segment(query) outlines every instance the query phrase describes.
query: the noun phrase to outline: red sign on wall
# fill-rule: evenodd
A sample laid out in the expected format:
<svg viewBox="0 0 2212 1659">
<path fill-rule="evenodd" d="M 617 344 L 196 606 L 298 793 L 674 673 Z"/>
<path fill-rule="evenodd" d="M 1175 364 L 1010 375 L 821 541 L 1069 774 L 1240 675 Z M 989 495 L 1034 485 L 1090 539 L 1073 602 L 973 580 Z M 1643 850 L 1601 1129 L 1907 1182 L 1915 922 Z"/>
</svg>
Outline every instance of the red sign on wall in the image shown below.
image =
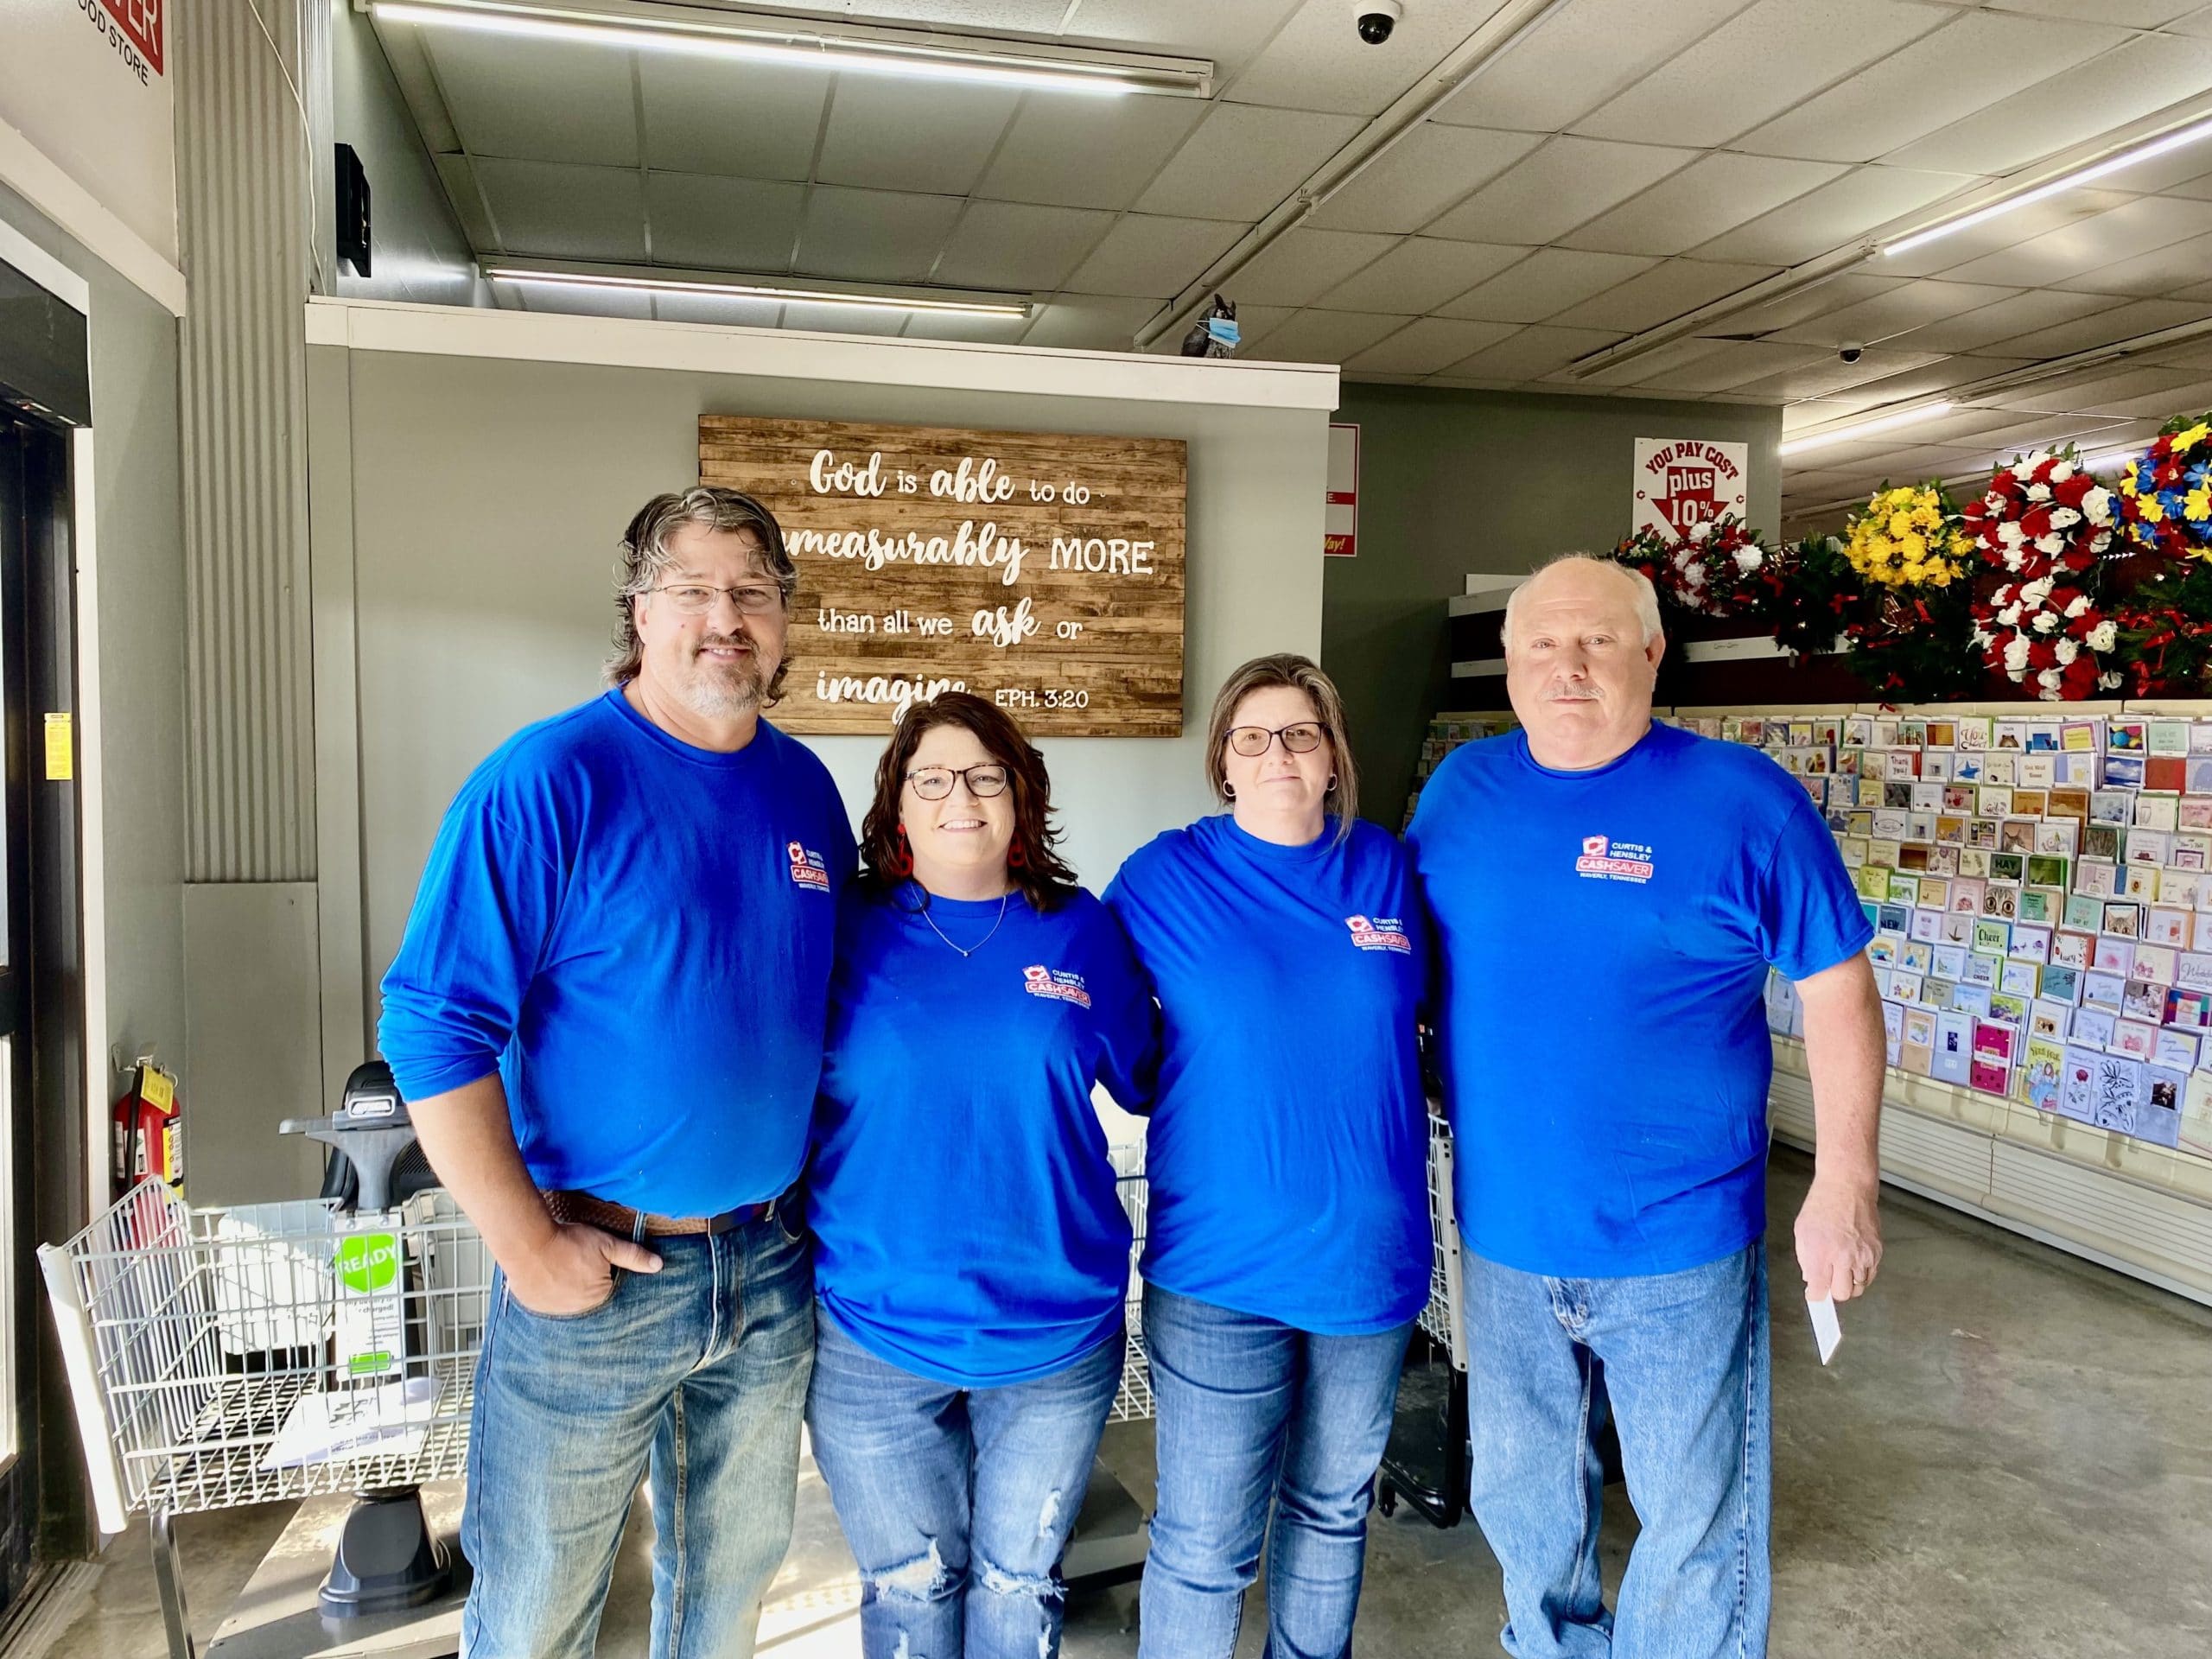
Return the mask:
<svg viewBox="0 0 2212 1659">
<path fill-rule="evenodd" d="M 101 0 L 101 4 L 132 45 L 143 54 L 150 68 L 156 73 L 163 73 L 162 33 L 162 0 Z"/>
</svg>

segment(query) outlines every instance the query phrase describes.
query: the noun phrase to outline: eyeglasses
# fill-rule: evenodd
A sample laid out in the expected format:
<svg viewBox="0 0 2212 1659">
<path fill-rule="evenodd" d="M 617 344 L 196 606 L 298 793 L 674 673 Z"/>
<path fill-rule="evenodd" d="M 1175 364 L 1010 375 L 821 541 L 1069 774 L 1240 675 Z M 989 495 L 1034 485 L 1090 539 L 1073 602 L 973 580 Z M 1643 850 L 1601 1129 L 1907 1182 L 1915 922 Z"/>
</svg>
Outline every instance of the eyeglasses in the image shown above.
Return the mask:
<svg viewBox="0 0 2212 1659">
<path fill-rule="evenodd" d="M 709 613 L 718 597 L 727 593 L 741 614 L 762 615 L 782 609 L 783 592 L 778 586 L 749 585 L 725 588 L 698 584 L 680 584 L 649 588 L 645 592 L 665 594 L 677 612 L 690 616 Z"/>
<path fill-rule="evenodd" d="M 1002 764 L 985 764 L 958 769 L 928 767 L 908 772 L 906 779 L 918 798 L 927 802 L 946 799 L 952 792 L 956 781 L 964 779 L 970 793 L 978 798 L 993 798 L 1003 793 L 1008 785 L 1008 771 Z"/>
<path fill-rule="evenodd" d="M 1319 723 L 1299 722 L 1280 728 L 1264 728 L 1255 726 L 1240 726 L 1230 728 L 1227 735 L 1230 747 L 1236 754 L 1247 758 L 1257 758 L 1264 755 L 1278 736 L 1287 752 L 1294 754 L 1310 753 L 1320 747 L 1326 734 Z"/>
</svg>

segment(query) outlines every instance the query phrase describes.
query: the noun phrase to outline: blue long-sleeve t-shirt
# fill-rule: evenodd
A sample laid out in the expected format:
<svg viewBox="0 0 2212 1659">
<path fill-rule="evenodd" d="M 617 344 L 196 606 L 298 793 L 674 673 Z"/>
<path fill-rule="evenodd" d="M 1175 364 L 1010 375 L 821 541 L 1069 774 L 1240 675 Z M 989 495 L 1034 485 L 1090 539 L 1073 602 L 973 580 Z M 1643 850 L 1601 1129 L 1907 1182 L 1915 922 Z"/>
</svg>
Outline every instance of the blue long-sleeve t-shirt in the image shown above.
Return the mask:
<svg viewBox="0 0 2212 1659">
<path fill-rule="evenodd" d="M 1428 960 L 1422 909 L 1405 849 L 1386 831 L 1362 820 L 1341 842 L 1330 829 L 1307 846 L 1285 847 L 1255 837 L 1224 815 L 1161 835 L 1124 862 L 1105 899 L 1123 921 L 1162 1008 L 1162 1058 L 1147 1141 L 1148 1210 L 1144 1278 L 1174 1293 L 1325 1335 L 1383 1331 L 1413 1318 L 1427 1300 L 1432 1247 L 1426 1179 L 1427 1129 L 1415 1034 Z"/>
<path fill-rule="evenodd" d="M 747 747 L 727 754 L 688 746 L 639 715 L 618 690 L 520 732 L 476 769 L 449 808 L 429 855 L 400 949 L 384 981 L 379 1043 L 404 1099 L 424 1099 L 499 1071 L 522 1158 L 540 1189 L 581 1191 L 651 1213 L 701 1217 L 775 1197 L 797 1177 L 804 1160 L 820 1063 L 838 901 L 854 866 L 855 842 L 834 783 L 816 755 L 764 721 Z"/>
<path fill-rule="evenodd" d="M 880 1359 L 966 1389 L 1018 1383 L 1065 1369 L 1120 1328 L 1133 1237 L 1090 1091 L 1099 1083 L 1123 1106 L 1142 1105 L 1154 1054 L 1154 1009 L 1118 924 L 1093 895 L 1080 890 L 1041 913 L 1018 892 L 1001 903 L 929 898 L 926 920 L 912 884 L 887 893 L 858 885 L 845 903 L 808 1193 L 818 1290 L 827 1315 Z"/>
</svg>

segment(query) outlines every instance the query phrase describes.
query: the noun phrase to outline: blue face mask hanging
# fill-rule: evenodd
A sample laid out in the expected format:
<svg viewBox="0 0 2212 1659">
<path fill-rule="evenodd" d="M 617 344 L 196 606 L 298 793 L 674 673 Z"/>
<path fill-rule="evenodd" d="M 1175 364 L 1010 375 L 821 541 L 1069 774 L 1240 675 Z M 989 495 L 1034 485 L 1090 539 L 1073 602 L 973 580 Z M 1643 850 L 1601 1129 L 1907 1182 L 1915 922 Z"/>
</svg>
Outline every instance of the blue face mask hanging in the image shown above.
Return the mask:
<svg viewBox="0 0 2212 1659">
<path fill-rule="evenodd" d="M 1238 324 L 1235 319 L 1215 316 L 1208 319 L 1206 327 L 1209 337 L 1214 342 L 1233 348 L 1239 343 Z"/>
</svg>

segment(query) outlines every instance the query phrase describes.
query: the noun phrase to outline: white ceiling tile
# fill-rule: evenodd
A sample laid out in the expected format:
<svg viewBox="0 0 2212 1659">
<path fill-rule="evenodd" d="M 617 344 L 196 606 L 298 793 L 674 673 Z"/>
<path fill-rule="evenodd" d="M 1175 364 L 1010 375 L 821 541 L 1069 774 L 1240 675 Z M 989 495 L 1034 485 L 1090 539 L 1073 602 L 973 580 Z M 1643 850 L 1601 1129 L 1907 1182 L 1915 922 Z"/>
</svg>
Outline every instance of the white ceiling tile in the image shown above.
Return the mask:
<svg viewBox="0 0 2212 1659">
<path fill-rule="evenodd" d="M 1821 354 L 1808 361 L 1766 376 L 1736 384 L 1727 389 L 1739 394 L 1779 402 L 1825 396 L 1924 365 L 1937 359 L 1925 353 L 1897 353 L 1870 347 L 1855 363 L 1844 364 L 1834 352 L 1817 347 Z"/>
<path fill-rule="evenodd" d="M 1022 339 L 1023 345 L 1091 350 L 1128 351 L 1135 334 L 1159 309 L 1158 301 L 1144 298 L 1063 294 L 1045 306 Z"/>
<path fill-rule="evenodd" d="M 2114 308 L 1992 342 L 2007 353 L 2040 359 L 2062 356 L 2204 319 L 2212 308 L 2200 303 L 2160 300 L 2136 300 Z"/>
<path fill-rule="evenodd" d="M 1138 200 L 1144 212 L 1197 217 L 1260 219 L 1273 209 L 1360 128 L 1357 118 L 1217 103 Z"/>
<path fill-rule="evenodd" d="M 1776 274 L 1774 267 L 1673 258 L 1553 316 L 1552 321 L 1565 326 L 1606 328 L 1632 334 L 1668 322 L 1713 301 L 1737 292 Z M 1716 321 L 1708 333 L 1726 327 L 1726 319 Z"/>
<path fill-rule="evenodd" d="M 1950 270 L 1946 274 L 1957 280 L 2003 283 L 2025 286 L 2051 286 L 2193 237 L 2212 234 L 2212 202 L 2145 196 Z M 2069 282 L 2069 286 L 2094 289 L 2094 282 Z"/>
<path fill-rule="evenodd" d="M 1580 377 L 1580 384 L 1592 391 L 1626 392 L 1633 389 L 1630 383 L 1656 378 L 1719 353 L 1732 342 L 1692 336 L 1681 339 Z"/>
<path fill-rule="evenodd" d="M 654 171 L 646 175 L 645 203 L 652 257 L 658 264 L 772 273 L 787 270 L 798 235 L 807 188 L 796 183 Z"/>
<path fill-rule="evenodd" d="M 1372 48 L 1357 41 L 1348 7 L 1329 3 L 1298 7 L 1286 25 L 1224 88 L 1223 96 L 1234 102 L 1368 116 L 1378 114 L 1468 36 L 1497 8 L 1498 0 L 1422 0 L 1408 7 L 1385 46 Z"/>
<path fill-rule="evenodd" d="M 2113 297 L 2037 290 L 2023 293 L 1896 334 L 1888 343 L 1907 348 L 1945 352 L 1972 352 L 2012 336 L 2114 308 L 2118 302 Z"/>
<path fill-rule="evenodd" d="M 480 189 L 472 159 L 464 154 L 442 151 L 432 157 L 439 179 L 469 245 L 479 251 L 497 251 L 505 245 L 498 227 L 491 217 L 488 201 Z"/>
<path fill-rule="evenodd" d="M 1318 227 L 1404 233 L 1422 227 L 1450 205 L 1510 167 L 1541 142 L 1541 136 L 1425 123 L 1418 126 L 1316 212 L 1308 221 Z"/>
<path fill-rule="evenodd" d="M 1651 268 L 1659 262 L 1648 257 L 1552 248 L 1544 248 L 1439 309 L 1446 316 L 1518 323 L 1540 321 Z"/>
<path fill-rule="evenodd" d="M 1590 136 L 1704 147 L 1720 144 L 1778 115 L 1857 68 L 1877 62 L 1952 18 L 1944 10 L 1901 0 L 1760 0 L 1758 3 L 1678 54 L 1622 95 L 1610 99 L 1575 123 L 1574 130 Z"/>
<path fill-rule="evenodd" d="M 1372 233 L 1316 230 L 1300 227 L 1286 233 L 1244 267 L 1227 285 L 1230 299 L 1265 305 L 1306 306 L 1397 245 L 1399 238 Z"/>
<path fill-rule="evenodd" d="M 1954 21 L 1742 137 L 1736 147 L 1755 153 L 1848 162 L 1869 161 L 2073 67 L 2128 38 L 2125 29 L 2062 23 L 1963 9 Z"/>
<path fill-rule="evenodd" d="M 636 263 L 645 258 L 642 179 L 637 169 L 478 157 L 474 168 L 497 223 L 506 251 L 556 257 Z"/>
<path fill-rule="evenodd" d="M 1412 321 L 1408 316 L 1309 309 L 1300 310 L 1255 342 L 1248 355 L 1252 360 L 1342 363 Z"/>
<path fill-rule="evenodd" d="M 1522 327 L 1497 344 L 1483 348 L 1449 367 L 1454 378 L 1510 383 L 1534 380 L 1562 369 L 1575 359 L 1615 342 L 1622 336 L 1608 332 L 1538 325 Z"/>
<path fill-rule="evenodd" d="M 2164 365 L 2212 370 L 2212 340 L 2200 336 L 2144 353 L 2139 360 Z"/>
<path fill-rule="evenodd" d="M 2030 88 L 1886 156 L 1891 163 L 1936 170 L 2003 175 L 2212 87 L 2212 40 L 2196 41 L 2166 36 L 2139 36 L 2068 72 L 2058 94 L 2042 87 Z"/>
<path fill-rule="evenodd" d="M 1345 368 L 1367 374 L 1424 375 L 1435 372 L 1514 333 L 1515 324 L 1465 321 L 1429 316 L 1420 318 L 1345 362 Z"/>
<path fill-rule="evenodd" d="M 806 274 L 858 281 L 919 282 L 929 272 L 963 204 L 957 198 L 817 186 L 810 191 L 794 269 Z"/>
<path fill-rule="evenodd" d="M 1969 176 L 1871 165 L 1858 168 L 1697 248 L 1700 257 L 1759 260 L 1793 265 L 1864 240 L 1875 230 L 1902 216 L 1980 183 Z"/>
<path fill-rule="evenodd" d="M 1305 0 L 1081 0 L 1072 10 L 1061 38 L 1075 42 L 1123 46 L 1143 51 L 1209 58 L 1216 63 L 1217 84 L 1230 78 L 1270 41 Z"/>
<path fill-rule="evenodd" d="M 1427 227 L 1428 233 L 1513 244 L 1541 245 L 1616 206 L 1697 158 L 1697 150 L 1608 143 L 1566 136 L 1555 137 Z"/>
<path fill-rule="evenodd" d="M 976 194 L 991 198 L 1076 207 L 1126 208 L 1211 107 L 1203 100 L 1145 97 L 1109 99 L 1039 95 L 1026 99 L 996 156 L 976 187 Z"/>
<path fill-rule="evenodd" d="M 1837 346 L 1853 340 L 1864 346 L 2011 297 L 2020 290 L 1924 278 L 1899 283 L 1868 298 L 1822 312 L 1781 327 L 1778 337 L 1796 342 Z M 1756 313 L 1729 320 L 1747 328 L 1755 326 Z M 1840 285 L 1840 282 L 1811 291 L 1812 296 Z"/>
<path fill-rule="evenodd" d="M 823 11 L 859 13 L 869 19 L 981 33 L 999 32 L 1056 33 L 1067 9 L 1065 0 L 865 0 L 865 4 L 823 4 L 813 9 Z"/>
<path fill-rule="evenodd" d="M 637 120 L 630 53 L 593 46 L 485 35 L 462 30 L 431 30 L 421 37 L 462 144 L 474 156 L 623 166 L 638 162 Z"/>
<path fill-rule="evenodd" d="M 2002 406 L 2046 409 L 2057 405 L 2070 412 L 2133 416 L 2168 416 L 2184 406 L 2178 399 L 2179 391 L 2202 378 L 2197 372 L 2169 366 L 2122 364 L 2106 365 L 2010 393 L 1998 393 L 1989 400 Z"/>
<path fill-rule="evenodd" d="M 863 75 L 839 77 L 814 175 L 822 182 L 876 188 L 959 195 L 969 192 L 1006 129 L 1021 95 L 991 88 Z"/>
<path fill-rule="evenodd" d="M 1172 297 L 1202 274 L 1246 228 L 1239 224 L 1128 213 L 1120 218 L 1065 284 L 1073 291 L 1091 295 L 1140 296 L 1156 301 Z"/>
<path fill-rule="evenodd" d="M 1692 393 L 1725 391 L 1794 368 L 1804 368 L 1831 359 L 1833 355 L 1819 348 L 1761 340 L 1726 342 L 1720 349 L 1685 365 L 1637 378 L 1637 384 L 1643 387 Z"/>
<path fill-rule="evenodd" d="M 1318 303 L 1328 308 L 1421 314 L 1432 311 L 1526 255 L 1527 249 L 1410 236 L 1323 296 Z"/>
<path fill-rule="evenodd" d="M 1649 0 L 1576 0 L 1555 10 L 1510 51 L 1491 60 L 1442 107 L 1439 120 L 1525 130 L 1559 131 L 1685 50 L 1706 33 L 1745 10 L 1751 0 L 1670 0 L 1660 6 Z"/>
<path fill-rule="evenodd" d="M 659 294 L 652 296 L 652 314 L 660 321 L 757 327 L 779 327 L 783 305 L 780 302 L 739 299 L 734 297 L 681 294 Z"/>
<path fill-rule="evenodd" d="M 1834 395 L 1838 401 L 1862 408 L 1955 391 L 2028 365 L 2026 359 L 1958 354 L 1938 357 L 1923 366 L 1861 383 Z"/>
<path fill-rule="evenodd" d="M 985 201 L 970 202 L 948 239 L 930 280 L 939 283 L 1014 291 L 1055 289 L 1115 223 L 1114 214 L 1098 211 Z"/>
<path fill-rule="evenodd" d="M 2199 142 L 2163 156 L 2147 158 L 2111 175 L 2113 183 L 2131 191 L 2173 194 L 2200 199 L 2212 194 L 2212 143 Z"/>
<path fill-rule="evenodd" d="M 794 302 L 785 305 L 782 326 L 785 328 L 811 332 L 894 336 L 900 333 L 906 321 L 906 314 L 873 308 L 844 307 Z"/>
<path fill-rule="evenodd" d="M 1790 331 L 1797 326 L 1913 285 L 1904 279 L 1868 274 L 1864 266 L 1734 313 L 1726 320 L 1730 333 L 1755 334 Z"/>
<path fill-rule="evenodd" d="M 1995 10 L 2052 17 L 2090 19 L 2136 29 L 2158 29 L 2191 11 L 2197 0 L 1981 0 Z"/>
<path fill-rule="evenodd" d="M 683 172 L 725 174 L 755 178 L 805 180 L 809 175 L 832 76 L 830 73 L 728 63 L 670 54 L 644 53 L 639 62 L 647 164 Z"/>
<path fill-rule="evenodd" d="M 1840 175 L 1846 169 L 1839 165 L 1719 153 L 1707 156 L 1560 240 L 1566 245 L 1627 253 L 1666 254 L 1684 252 Z"/>
<path fill-rule="evenodd" d="M 2206 8 L 2178 19 L 2167 26 L 2170 31 L 2193 36 L 2212 38 L 2212 7 Z"/>
<path fill-rule="evenodd" d="M 2133 198 L 2120 192 L 2090 188 L 2067 191 L 1971 227 L 1951 232 L 1902 255 L 1883 254 L 1878 267 L 1885 273 L 1912 276 L 1949 273 L 1983 257 L 2069 224 L 2096 216 L 2125 204 Z M 1934 213 L 1916 217 L 1914 225 L 1900 227 L 1901 232 L 1942 219 L 1944 213 Z"/>
</svg>

